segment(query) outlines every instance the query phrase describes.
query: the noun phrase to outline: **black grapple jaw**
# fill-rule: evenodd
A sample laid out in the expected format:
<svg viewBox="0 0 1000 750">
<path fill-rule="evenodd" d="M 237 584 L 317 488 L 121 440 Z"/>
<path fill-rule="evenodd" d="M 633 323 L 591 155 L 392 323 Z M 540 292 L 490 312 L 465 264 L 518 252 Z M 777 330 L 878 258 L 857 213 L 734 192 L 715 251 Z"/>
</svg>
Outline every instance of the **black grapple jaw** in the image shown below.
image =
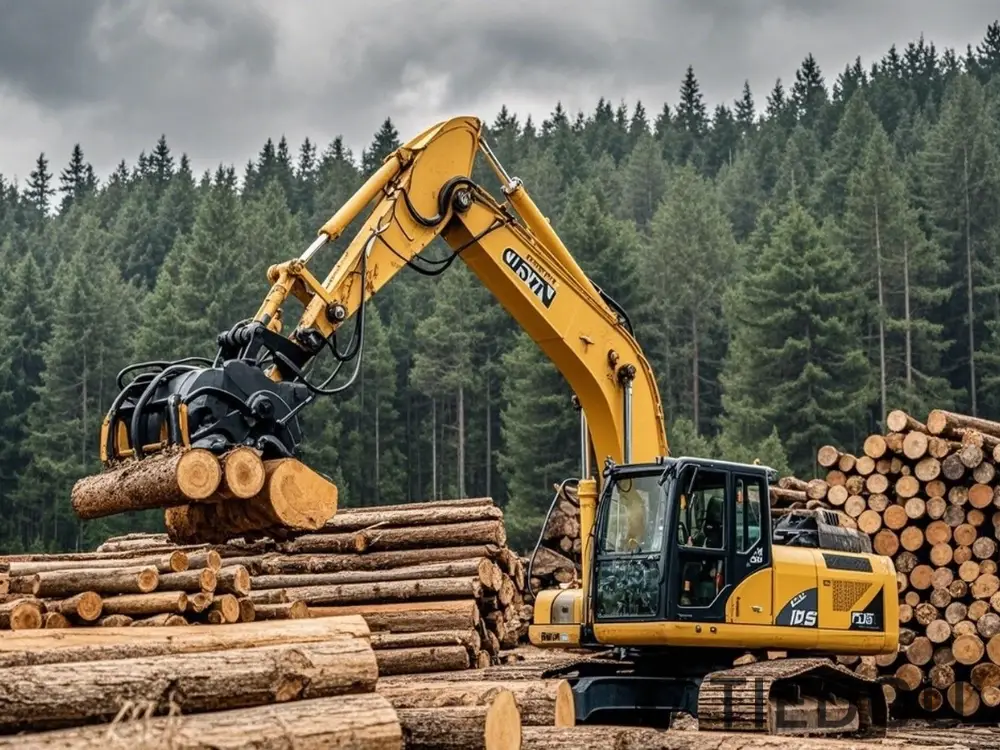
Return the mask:
<svg viewBox="0 0 1000 750">
<path fill-rule="evenodd" d="M 119 393 L 107 414 L 101 432 L 101 459 L 107 467 L 130 457 L 139 458 L 174 446 L 207 448 L 217 455 L 239 444 L 260 450 L 264 459 L 295 457 L 303 435 L 297 413 L 308 400 L 309 390 L 302 384 L 284 380 L 298 370 L 308 354 L 298 346 L 256 322 L 237 326 L 219 335 L 219 353 L 214 362 L 198 357 L 169 362 L 148 362 L 131 365 L 118 374 Z M 139 372 L 128 382 L 123 382 L 129 374 Z M 277 379 L 270 377 L 269 370 L 279 375 Z"/>
</svg>

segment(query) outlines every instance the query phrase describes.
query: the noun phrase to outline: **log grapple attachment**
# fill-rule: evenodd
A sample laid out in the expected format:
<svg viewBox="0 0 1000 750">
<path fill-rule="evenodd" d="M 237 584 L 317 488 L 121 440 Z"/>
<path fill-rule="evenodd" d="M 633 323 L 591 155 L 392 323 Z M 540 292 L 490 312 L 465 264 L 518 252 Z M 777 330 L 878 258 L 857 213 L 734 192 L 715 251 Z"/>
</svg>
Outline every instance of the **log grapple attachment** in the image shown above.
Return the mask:
<svg viewBox="0 0 1000 750">
<path fill-rule="evenodd" d="M 178 542 L 224 541 L 232 535 L 292 528 L 310 530 L 318 528 L 335 513 L 337 492 L 331 480 L 306 466 L 297 457 L 302 438 L 299 411 L 315 397 L 315 390 L 301 379 L 282 379 L 285 374 L 299 374 L 304 352 L 260 323 L 244 322 L 219 336 L 219 351 L 214 361 L 196 357 L 173 361 L 142 362 L 127 366 L 116 377 L 119 391 L 105 417 L 100 434 L 100 456 L 105 471 L 80 480 L 73 489 L 72 505 L 80 518 L 94 518 L 131 510 L 166 508 L 167 529 Z"/>
</svg>

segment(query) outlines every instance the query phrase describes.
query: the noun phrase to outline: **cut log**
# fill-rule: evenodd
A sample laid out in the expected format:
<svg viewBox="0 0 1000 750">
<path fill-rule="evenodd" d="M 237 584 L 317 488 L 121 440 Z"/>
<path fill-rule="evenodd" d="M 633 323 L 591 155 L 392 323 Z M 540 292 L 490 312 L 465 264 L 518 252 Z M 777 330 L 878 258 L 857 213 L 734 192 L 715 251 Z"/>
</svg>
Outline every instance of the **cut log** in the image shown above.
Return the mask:
<svg viewBox="0 0 1000 750">
<path fill-rule="evenodd" d="M 570 685 L 564 680 L 552 680 L 460 681 L 452 682 L 436 681 L 431 684 L 414 677 L 405 679 L 395 678 L 379 679 L 375 689 L 397 709 L 422 708 L 426 709 L 450 707 L 486 705 L 502 690 L 508 690 L 513 696 L 521 716 L 522 726 L 574 726 L 575 719 Z"/>
<path fill-rule="evenodd" d="M 33 599 L 19 599 L 11 601 L 0 603 L 0 630 L 29 630 L 43 628 L 43 615 L 42 608 L 38 601 Z"/>
<path fill-rule="evenodd" d="M 119 467 L 82 478 L 76 482 L 71 492 L 71 501 L 74 512 L 83 520 L 108 516 L 128 511 L 177 506 L 208 500 L 218 489 L 222 476 L 218 459 L 207 449 L 189 448 L 178 451 L 152 454 L 139 461 L 130 461 Z"/>
<path fill-rule="evenodd" d="M 165 717 L 141 717 L 141 711 L 133 712 L 138 720 L 122 720 L 112 726 L 101 724 L 0 738 L 0 748 L 15 750 L 106 750 L 119 747 L 135 750 L 215 750 L 236 746 L 252 747 L 256 750 L 287 750 L 291 748 L 337 748 L 355 750 L 403 750 L 402 731 L 394 709 L 384 697 L 376 693 L 360 693 L 302 700 L 199 714 L 180 715 Z"/>
<path fill-rule="evenodd" d="M 278 622 L 257 622 L 209 627 L 190 626 L 165 630 L 154 628 L 144 629 L 140 632 L 124 627 L 78 628 L 58 634 L 42 632 L 6 634 L 0 641 L 0 667 L 6 667 L 143 658 L 290 644 L 324 643 L 339 640 L 367 639 L 371 631 L 363 619 L 357 615 L 349 616 L 311 618 Z"/>
<path fill-rule="evenodd" d="M 817 463 L 824 468 L 831 468 L 837 464 L 842 454 L 840 450 L 831 445 L 823 445 L 817 452 Z"/>
<path fill-rule="evenodd" d="M 227 566 L 220 569 L 216 575 L 216 584 L 215 589 L 216 593 L 226 593 L 241 597 L 250 593 L 251 587 L 251 580 L 248 572 L 244 566 Z"/>
<path fill-rule="evenodd" d="M 458 524 L 443 524 L 431 526 L 364 530 L 356 533 L 354 539 L 354 548 L 356 552 L 380 551 L 458 545 L 492 544 L 502 546 L 506 543 L 505 527 L 501 521 L 477 521 Z"/>
<path fill-rule="evenodd" d="M 176 573 L 161 575 L 157 589 L 167 591 L 181 591 L 191 593 L 214 592 L 217 586 L 217 573 L 210 568 L 202 568 Z"/>
<path fill-rule="evenodd" d="M 129 594 L 143 594 L 156 590 L 159 580 L 159 573 L 155 567 L 149 567 L 109 569 L 78 569 L 60 570 L 38 573 L 39 585 L 38 595 L 42 597 L 69 597 L 82 591 L 92 591 L 100 595 Z"/>
<path fill-rule="evenodd" d="M 348 583 L 373 583 L 406 580 L 422 580 L 434 578 L 477 577 L 484 587 L 494 590 L 499 589 L 501 573 L 497 565 L 489 559 L 483 558 L 455 561 L 377 571 L 346 571 L 335 573 L 261 575 L 252 577 L 251 584 L 254 590 L 291 587 L 320 586 Z"/>
<path fill-rule="evenodd" d="M 373 692 L 378 673 L 374 653 L 366 640 L 357 638 L 307 644 L 303 643 L 169 656 L 88 662 L 86 670 L 68 670 L 49 665 L 8 668 L 5 678 L 4 712 L 0 712 L 0 729 L 9 732 L 27 728 L 53 728 L 97 720 L 112 721 L 125 701 L 146 702 L 155 716 L 176 708 L 183 714 L 361 692 Z"/>
<path fill-rule="evenodd" d="M 863 447 L 865 455 L 877 460 L 883 456 L 887 450 L 886 439 L 881 435 L 873 434 L 868 436 L 864 442 Z"/>
<path fill-rule="evenodd" d="M 927 452 L 928 446 L 928 437 L 925 433 L 917 431 L 910 431 L 904 436 L 902 449 L 905 456 L 912 461 L 916 461 L 924 457 Z"/>
<path fill-rule="evenodd" d="M 99 619 L 102 613 L 103 605 L 102 599 L 96 592 L 86 591 L 63 600 L 46 600 L 45 605 L 46 612 L 58 613 L 76 622 L 93 622 Z"/>
<path fill-rule="evenodd" d="M 379 668 L 379 674 L 384 676 L 465 670 L 471 666 L 469 651 L 464 645 L 455 645 L 451 646 L 436 646 L 421 648 L 376 649 Z"/>
<path fill-rule="evenodd" d="M 904 411 L 902 410 L 894 410 L 889 412 L 886 418 L 886 426 L 890 431 L 899 433 L 914 432 L 927 433 L 927 427 Z"/>
<path fill-rule="evenodd" d="M 421 748 L 428 750 L 520 750 L 522 726 L 520 714 L 514 696 L 508 690 L 501 690 L 489 700 L 488 705 L 425 709 L 421 708 L 395 710 L 403 731 L 404 745 L 408 748 Z"/>
<path fill-rule="evenodd" d="M 935 409 L 929 413 L 927 420 L 928 431 L 933 435 L 951 436 L 958 429 L 971 429 L 1000 439 L 1000 423 L 939 409 Z"/>
<path fill-rule="evenodd" d="M 463 630 L 476 628 L 480 621 L 480 613 L 476 600 L 445 601 L 409 602 L 389 604 L 369 604 L 357 606 L 310 606 L 310 613 L 313 618 L 337 617 L 347 615 L 361 615 L 372 631 L 388 631 L 399 633 L 446 630 Z"/>
<path fill-rule="evenodd" d="M 424 526 L 494 520 L 503 519 L 502 509 L 492 505 L 472 505 L 470 506 L 436 506 L 412 509 L 407 506 L 394 506 L 390 509 L 382 510 L 377 505 L 369 508 L 343 509 L 323 527 L 322 531 L 331 533 L 342 532 L 354 532 L 373 527 L 403 527 Z"/>
<path fill-rule="evenodd" d="M 187 620 L 181 615 L 166 613 L 145 617 L 135 619 L 130 623 L 130 627 L 175 627 L 184 626 L 188 624 Z"/>
<path fill-rule="evenodd" d="M 290 601 L 303 601 L 310 605 L 328 605 L 355 604 L 367 602 L 398 602 L 419 599 L 447 599 L 478 598 L 482 596 L 483 587 L 477 578 L 452 578 L 385 582 L 372 584 L 340 584 L 334 585 L 291 588 L 284 589 Z"/>
<path fill-rule="evenodd" d="M 255 497 L 248 499 L 223 500 L 210 504 L 189 504 L 168 508 L 165 514 L 165 521 L 170 539 L 178 543 L 203 542 L 224 542 L 229 538 L 243 533 L 290 529 L 313 530 L 321 528 L 337 511 L 337 487 L 297 459 L 281 458 L 264 462 L 266 477 L 264 488 Z"/>
<path fill-rule="evenodd" d="M 220 460 L 222 472 L 222 478 L 218 491 L 219 498 L 227 499 L 250 499 L 257 495 L 263 489 L 266 478 L 265 468 L 259 452 L 247 446 L 237 446 L 224 454 Z"/>
<path fill-rule="evenodd" d="M 955 712 L 964 717 L 971 716 L 978 710 L 980 703 L 980 699 L 979 694 L 972 685 L 966 682 L 956 682 L 947 689 L 947 699 L 949 704 Z"/>
<path fill-rule="evenodd" d="M 254 613 L 255 619 L 264 620 L 281 620 L 309 618 L 310 612 L 308 605 L 302 601 L 294 601 L 287 603 L 254 605 Z"/>
<path fill-rule="evenodd" d="M 153 592 L 146 594 L 124 595 L 112 597 L 103 600 L 103 614 L 122 614 L 134 617 L 141 617 L 163 613 L 182 614 L 187 610 L 188 596 L 182 592 Z"/>
<path fill-rule="evenodd" d="M 9 564 L 11 576 L 24 576 L 38 573 L 77 568 L 100 569 L 134 567 L 155 567 L 160 574 L 186 571 L 189 565 L 188 556 L 184 551 L 176 550 L 169 553 L 147 557 L 138 557 L 124 562 L 120 559 L 42 560 L 14 561 Z"/>
</svg>

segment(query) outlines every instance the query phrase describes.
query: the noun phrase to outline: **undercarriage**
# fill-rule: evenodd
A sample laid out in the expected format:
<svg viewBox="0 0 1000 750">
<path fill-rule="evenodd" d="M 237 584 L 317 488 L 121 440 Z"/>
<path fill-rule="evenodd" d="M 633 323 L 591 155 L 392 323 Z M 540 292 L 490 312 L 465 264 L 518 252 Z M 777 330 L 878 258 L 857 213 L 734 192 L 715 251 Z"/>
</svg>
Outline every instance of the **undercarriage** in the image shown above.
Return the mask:
<svg viewBox="0 0 1000 750">
<path fill-rule="evenodd" d="M 547 671 L 545 677 L 564 677 L 572 687 L 576 723 L 581 724 L 623 724 L 668 728 L 678 712 L 696 717 L 699 730 L 755 732 L 785 735 L 829 735 L 847 737 L 879 737 L 885 735 L 889 709 L 880 683 L 860 676 L 825 658 L 791 658 L 759 662 L 733 667 L 731 653 L 726 666 L 720 653 L 697 654 L 698 662 L 684 659 L 683 655 L 648 654 L 640 651 L 618 658 L 587 659 Z"/>
</svg>

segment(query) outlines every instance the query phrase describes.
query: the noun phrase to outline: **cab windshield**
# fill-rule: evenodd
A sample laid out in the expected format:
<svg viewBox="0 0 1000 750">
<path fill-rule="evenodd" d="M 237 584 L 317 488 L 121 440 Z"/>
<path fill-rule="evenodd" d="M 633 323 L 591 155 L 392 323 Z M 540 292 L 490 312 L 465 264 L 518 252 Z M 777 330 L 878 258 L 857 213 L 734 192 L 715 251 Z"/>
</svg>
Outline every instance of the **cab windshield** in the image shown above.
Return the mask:
<svg viewBox="0 0 1000 750">
<path fill-rule="evenodd" d="M 661 550 L 663 541 L 666 507 L 664 487 L 659 484 L 660 473 L 649 475 L 620 477 L 612 480 L 611 491 L 607 501 L 607 519 L 599 545 L 599 551 L 604 554 L 640 554 L 657 553 Z"/>
</svg>

